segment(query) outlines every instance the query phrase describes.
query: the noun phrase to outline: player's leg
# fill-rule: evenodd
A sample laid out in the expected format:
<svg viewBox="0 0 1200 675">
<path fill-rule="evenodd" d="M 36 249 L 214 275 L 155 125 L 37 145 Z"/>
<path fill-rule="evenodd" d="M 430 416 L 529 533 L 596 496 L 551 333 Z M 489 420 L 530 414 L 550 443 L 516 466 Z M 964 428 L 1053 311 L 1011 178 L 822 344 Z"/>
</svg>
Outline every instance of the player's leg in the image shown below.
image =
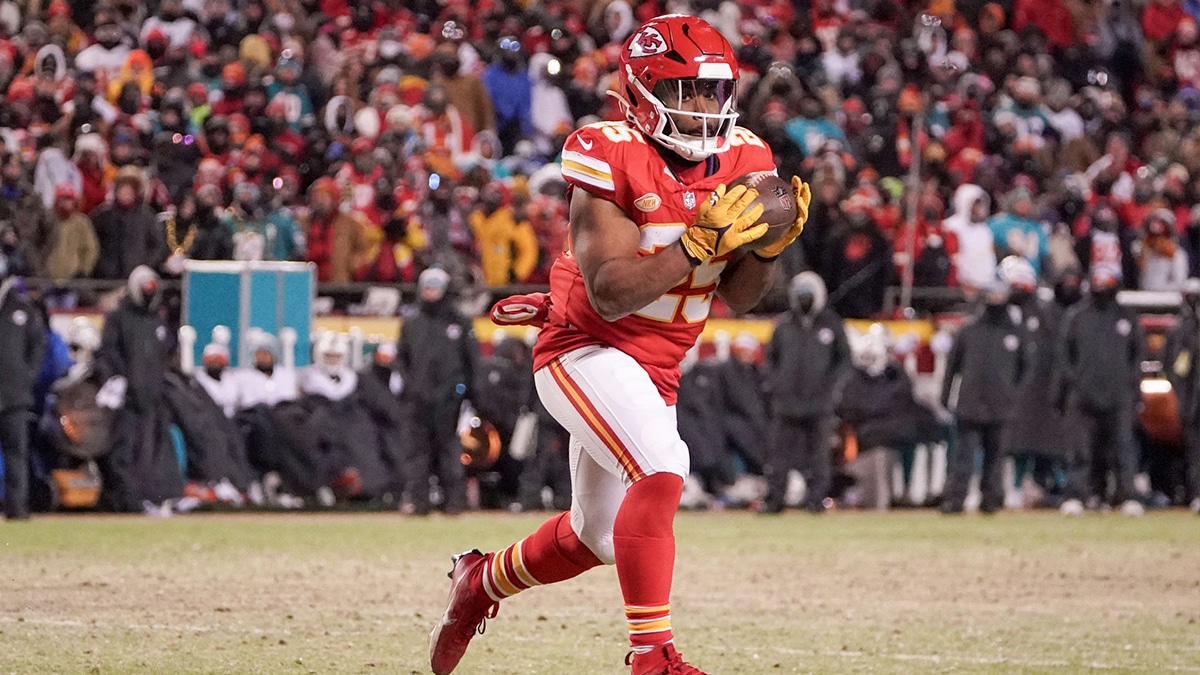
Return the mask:
<svg viewBox="0 0 1200 675">
<path fill-rule="evenodd" d="M 486 555 L 482 573 L 482 586 L 488 597 L 497 602 L 534 586 L 555 583 L 572 578 L 600 564 L 612 562 L 612 524 L 625 492 L 625 486 L 620 479 L 596 463 L 578 438 L 571 436 L 570 455 L 573 490 L 573 499 L 570 511 L 552 516 L 537 530 L 525 538 L 497 552 Z"/>
<path fill-rule="evenodd" d="M 617 511 L 625 495 L 625 483 L 613 467 L 601 466 L 584 447 L 584 439 L 572 433 L 569 443 L 569 459 L 573 493 L 571 511 L 553 516 L 528 537 L 494 553 L 468 552 L 456 557 L 451 575 L 452 585 L 447 610 L 430 635 L 430 657 L 432 670 L 440 675 L 452 672 L 462 657 L 477 629 L 481 629 L 485 618 L 495 616 L 499 601 L 534 586 L 566 580 L 604 562 L 612 563 L 612 533 Z M 564 392 L 544 369 L 535 376 L 543 402 L 551 413 L 556 415 L 568 430 L 586 434 L 587 426 L 574 411 Z"/>
<path fill-rule="evenodd" d="M 686 665 L 674 648 L 670 614 L 670 601 L 675 553 L 673 525 L 689 464 L 688 448 L 679 436 L 674 407 L 667 406 L 646 371 L 626 354 L 614 349 L 588 348 L 563 356 L 538 373 L 540 393 L 548 374 L 572 406 L 569 410 L 547 406 L 559 421 L 578 438 L 597 464 L 618 477 L 628 486 L 612 525 L 612 547 L 630 632 L 633 675 L 673 672 L 699 674 L 698 670 Z M 584 522 L 580 533 L 589 546 L 603 548 Z M 585 508 L 583 516 L 601 524 L 608 514 L 596 514 Z"/>
</svg>

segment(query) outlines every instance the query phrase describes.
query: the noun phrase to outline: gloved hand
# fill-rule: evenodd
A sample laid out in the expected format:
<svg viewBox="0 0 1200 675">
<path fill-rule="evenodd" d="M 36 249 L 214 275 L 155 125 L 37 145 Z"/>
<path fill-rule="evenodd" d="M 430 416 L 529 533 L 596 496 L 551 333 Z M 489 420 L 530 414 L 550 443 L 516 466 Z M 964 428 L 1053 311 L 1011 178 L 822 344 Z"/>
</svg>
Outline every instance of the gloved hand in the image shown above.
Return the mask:
<svg viewBox="0 0 1200 675">
<path fill-rule="evenodd" d="M 791 181 L 797 208 L 797 216 L 792 226 L 780 240 L 755 252 L 756 257 L 767 262 L 778 257 L 784 249 L 796 240 L 802 232 L 809 216 L 809 208 L 811 200 L 811 191 L 810 186 L 799 178 L 794 176 Z"/>
<path fill-rule="evenodd" d="M 713 257 L 723 255 L 763 236 L 768 230 L 768 224 L 758 222 L 764 210 L 762 204 L 746 210 L 758 198 L 758 191 L 744 186 L 736 186 L 728 191 L 722 183 L 714 192 L 715 199 L 704 200 L 701 204 L 694 224 L 685 230 L 681 240 L 685 254 L 693 265 L 698 265 Z"/>
<path fill-rule="evenodd" d="M 500 300 L 494 304 L 489 315 L 494 324 L 505 326 L 514 325 L 521 325 L 542 327 L 548 319 L 551 299 L 549 293 L 533 293 L 525 295 L 513 295 Z"/>
<path fill-rule="evenodd" d="M 121 409 L 124 406 L 127 387 L 127 381 L 125 377 L 117 375 L 109 378 L 100 389 L 97 393 L 95 399 L 97 406 L 113 410 Z"/>
</svg>

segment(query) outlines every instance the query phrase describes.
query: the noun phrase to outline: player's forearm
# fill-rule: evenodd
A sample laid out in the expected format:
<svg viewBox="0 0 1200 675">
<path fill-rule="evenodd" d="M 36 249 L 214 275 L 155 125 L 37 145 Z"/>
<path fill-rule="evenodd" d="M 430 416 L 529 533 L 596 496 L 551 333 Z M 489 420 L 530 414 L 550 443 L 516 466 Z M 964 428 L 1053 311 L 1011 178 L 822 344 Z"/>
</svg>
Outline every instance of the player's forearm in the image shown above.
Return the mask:
<svg viewBox="0 0 1200 675">
<path fill-rule="evenodd" d="M 644 307 L 660 297 L 685 279 L 693 269 L 679 244 L 673 244 L 649 256 L 634 258 L 614 258 L 601 263 L 588 286 L 589 298 L 595 310 L 606 321 L 615 321 Z"/>
<path fill-rule="evenodd" d="M 735 261 L 723 276 L 718 288 L 718 294 L 728 307 L 736 313 L 746 313 L 756 306 L 767 292 L 774 277 L 775 261 L 765 262 L 753 255 L 745 254 Z"/>
</svg>

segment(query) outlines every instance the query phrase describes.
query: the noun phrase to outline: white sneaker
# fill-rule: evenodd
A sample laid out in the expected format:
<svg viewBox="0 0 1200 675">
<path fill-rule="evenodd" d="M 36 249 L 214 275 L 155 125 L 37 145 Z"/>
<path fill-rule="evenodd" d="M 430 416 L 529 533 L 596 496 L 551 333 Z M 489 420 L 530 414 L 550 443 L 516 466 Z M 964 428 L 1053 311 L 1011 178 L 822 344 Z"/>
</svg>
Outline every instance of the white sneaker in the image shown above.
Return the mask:
<svg viewBox="0 0 1200 675">
<path fill-rule="evenodd" d="M 1081 516 L 1084 512 L 1084 505 L 1079 499 L 1069 499 L 1062 503 L 1060 507 L 1060 513 L 1065 516 Z"/>
<path fill-rule="evenodd" d="M 245 500 L 241 493 L 231 484 L 227 478 L 224 478 L 213 487 L 214 494 L 218 501 L 237 507 L 244 506 Z"/>
<path fill-rule="evenodd" d="M 1140 502 L 1131 499 L 1123 502 L 1120 507 L 1121 514 L 1126 516 L 1137 517 L 1144 515 L 1145 511 L 1144 507 Z"/>
<path fill-rule="evenodd" d="M 1190 510 L 1194 513 L 1200 514 L 1200 497 L 1197 497 L 1191 502 L 1190 506 Z"/>
<path fill-rule="evenodd" d="M 331 488 L 327 486 L 322 486 L 317 489 L 316 494 L 317 500 L 320 506 L 327 508 L 333 507 L 336 502 L 336 498 Z"/>
<path fill-rule="evenodd" d="M 247 492 L 247 498 L 253 506 L 262 507 L 266 502 L 266 497 L 264 493 L 262 484 L 256 480 L 255 482 L 251 483 Z"/>
</svg>

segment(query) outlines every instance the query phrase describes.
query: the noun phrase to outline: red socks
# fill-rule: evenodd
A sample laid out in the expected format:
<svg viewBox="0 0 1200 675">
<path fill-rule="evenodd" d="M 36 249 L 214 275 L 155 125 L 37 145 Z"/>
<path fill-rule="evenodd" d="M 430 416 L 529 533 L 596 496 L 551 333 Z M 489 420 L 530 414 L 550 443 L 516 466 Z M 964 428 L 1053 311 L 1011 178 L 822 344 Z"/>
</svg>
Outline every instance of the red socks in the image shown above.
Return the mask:
<svg viewBox="0 0 1200 675">
<path fill-rule="evenodd" d="M 644 654 L 673 641 L 670 616 L 670 600 L 675 554 L 673 523 L 683 488 L 683 478 L 673 473 L 657 473 L 642 479 L 629 488 L 618 511 L 614 527 L 614 548 L 618 576 L 624 598 L 631 643 L 636 654 Z M 582 542 L 571 528 L 569 513 L 562 513 L 548 520 L 535 532 L 519 542 L 489 556 L 483 567 L 482 584 L 488 596 L 496 602 L 534 586 L 564 581 L 602 563 Z"/>
<path fill-rule="evenodd" d="M 487 594 L 496 602 L 534 586 L 554 583 L 572 578 L 602 563 L 580 540 L 571 527 L 569 511 L 548 519 L 539 529 L 519 542 L 490 555 L 483 568 L 483 586 Z"/>
<path fill-rule="evenodd" d="M 656 646 L 673 642 L 670 615 L 670 596 L 675 556 L 675 541 L 673 533 L 673 521 L 683 489 L 682 477 L 671 473 L 656 473 L 636 482 L 628 490 L 616 517 L 614 532 L 614 546 L 618 576 L 624 598 L 631 643 L 635 653 L 647 653 Z"/>
</svg>

